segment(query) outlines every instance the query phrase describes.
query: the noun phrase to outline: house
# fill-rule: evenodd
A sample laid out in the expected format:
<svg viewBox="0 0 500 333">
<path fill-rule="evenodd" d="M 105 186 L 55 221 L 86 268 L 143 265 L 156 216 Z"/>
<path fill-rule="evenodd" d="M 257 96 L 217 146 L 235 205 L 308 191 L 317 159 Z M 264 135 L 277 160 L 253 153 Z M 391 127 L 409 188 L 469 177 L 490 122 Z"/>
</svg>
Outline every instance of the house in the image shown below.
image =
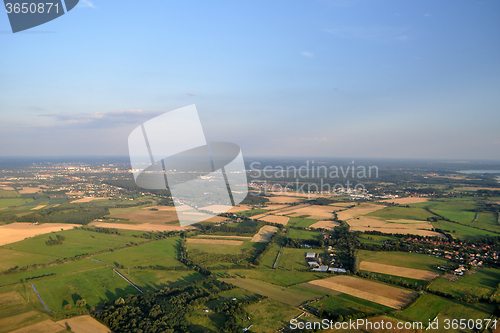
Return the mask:
<svg viewBox="0 0 500 333">
<path fill-rule="evenodd" d="M 346 273 L 346 270 L 342 268 L 329 268 L 329 271 L 331 271 L 339 273 Z"/>
<path fill-rule="evenodd" d="M 328 270 L 328 266 L 326 265 L 322 265 L 316 268 L 313 268 L 312 271 L 323 272 L 329 271 Z"/>
</svg>

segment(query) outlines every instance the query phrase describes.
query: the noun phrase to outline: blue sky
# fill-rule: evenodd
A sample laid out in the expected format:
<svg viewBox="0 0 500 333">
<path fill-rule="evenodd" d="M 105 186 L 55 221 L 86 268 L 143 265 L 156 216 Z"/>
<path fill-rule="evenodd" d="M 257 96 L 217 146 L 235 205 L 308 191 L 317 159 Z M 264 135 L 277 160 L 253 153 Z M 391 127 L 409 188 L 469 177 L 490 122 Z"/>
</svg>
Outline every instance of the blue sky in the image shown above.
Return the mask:
<svg viewBox="0 0 500 333">
<path fill-rule="evenodd" d="M 500 159 L 500 1 L 355 1 L 342 0 L 278 1 L 81 1 L 76 8 L 60 18 L 24 32 L 12 34 L 6 13 L 0 15 L 0 155 L 127 155 L 127 136 L 139 124 L 159 114 L 191 104 L 196 104 L 208 141 L 231 141 L 240 145 L 245 155 L 475 159 Z"/>
</svg>

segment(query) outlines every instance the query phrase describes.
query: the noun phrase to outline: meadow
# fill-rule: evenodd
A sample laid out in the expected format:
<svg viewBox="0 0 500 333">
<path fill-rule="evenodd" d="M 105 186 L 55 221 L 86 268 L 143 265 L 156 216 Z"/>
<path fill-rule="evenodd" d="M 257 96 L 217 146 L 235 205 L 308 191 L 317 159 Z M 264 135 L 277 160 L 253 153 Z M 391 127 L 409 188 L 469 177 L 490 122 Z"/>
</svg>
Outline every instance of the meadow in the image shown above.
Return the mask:
<svg viewBox="0 0 500 333">
<path fill-rule="evenodd" d="M 219 278 L 249 278 L 271 283 L 281 286 L 288 287 L 294 285 L 299 284 L 313 280 L 325 278 L 329 276 L 328 274 L 306 271 L 294 271 L 278 270 L 258 268 L 259 269 L 237 269 L 217 270 L 212 272 Z"/>
<path fill-rule="evenodd" d="M 34 253 L 29 253 L 18 251 L 11 250 L 4 247 L 0 249 L 0 258 L 3 258 L 0 262 L 0 272 L 4 271 L 17 266 L 20 267 L 25 267 L 33 265 L 55 262 L 59 257 Z"/>
<path fill-rule="evenodd" d="M 63 311 L 63 306 L 70 303 L 74 308 L 78 299 L 85 299 L 88 305 L 92 306 L 104 301 L 113 301 L 120 297 L 124 297 L 128 294 L 140 293 L 121 277 L 115 273 L 111 267 L 103 267 L 97 269 L 71 274 L 54 277 L 49 277 L 32 282 L 48 307 L 52 311 Z"/>
<path fill-rule="evenodd" d="M 314 299 L 319 296 L 313 291 L 309 291 L 302 289 L 291 287 L 288 288 L 265 282 L 248 278 L 240 279 L 242 278 L 229 278 L 223 280 L 245 290 L 268 297 L 274 300 L 293 306 L 297 306 L 306 301 Z"/>
<path fill-rule="evenodd" d="M 288 220 L 287 226 L 292 227 L 297 227 L 306 228 L 319 221 L 317 220 L 308 218 L 308 216 L 301 216 L 299 217 L 290 217 L 289 222 Z"/>
<path fill-rule="evenodd" d="M 436 216 L 422 208 L 414 207 L 406 208 L 408 207 L 393 206 L 389 206 L 389 207 L 366 214 L 366 216 L 378 217 L 386 221 L 395 220 L 417 220 L 426 221 L 428 217 Z"/>
<path fill-rule="evenodd" d="M 287 248 L 283 248 L 282 252 L 278 261 L 276 268 L 283 270 L 304 270 L 309 268 L 309 266 L 305 260 L 305 256 L 307 252 L 318 253 L 323 253 L 324 251 L 320 249 L 305 249 Z"/>
<path fill-rule="evenodd" d="M 422 270 L 437 271 L 437 266 L 446 265 L 447 261 L 446 259 L 438 257 L 422 254 L 394 251 L 376 251 L 358 250 L 358 256 L 361 261 L 365 261 L 383 264 L 403 267 Z"/>
<path fill-rule="evenodd" d="M 274 332 L 281 326 L 285 326 L 293 318 L 297 317 L 302 311 L 297 309 L 272 300 L 268 299 L 251 305 L 246 308 L 248 314 L 251 319 L 250 323 L 252 325 L 251 331 L 257 333 L 263 333 Z"/>
<path fill-rule="evenodd" d="M 432 225 L 436 228 L 447 231 L 455 238 L 466 240 L 473 240 L 481 237 L 496 236 L 500 235 L 500 234 L 485 230 L 483 230 L 467 226 L 462 224 L 450 222 L 442 221 L 443 220 L 436 222 L 432 222 Z"/>
<path fill-rule="evenodd" d="M 221 243 L 221 244 L 214 243 L 210 244 L 198 243 L 192 243 L 188 242 L 187 245 L 188 251 L 192 253 L 204 252 L 204 253 L 227 254 L 233 254 L 237 255 L 241 253 L 246 250 L 261 250 L 267 245 L 264 243 L 247 241 L 240 241 L 242 245 L 229 245 Z"/>
<path fill-rule="evenodd" d="M 372 314 L 385 313 L 393 310 L 393 309 L 385 306 L 346 294 L 340 294 L 338 295 L 334 295 L 309 304 L 312 308 L 323 310 L 335 315 L 340 315 L 345 316 L 359 313 Z"/>
<path fill-rule="evenodd" d="M 466 272 L 464 276 L 459 277 L 453 281 L 449 281 L 445 278 L 441 277 L 432 282 L 429 288 L 433 291 L 438 291 L 450 294 L 457 298 L 461 298 L 467 295 L 475 297 L 484 297 L 489 298 L 497 288 L 500 281 L 500 270 L 489 268 L 482 268 L 469 271 Z"/>
<path fill-rule="evenodd" d="M 423 293 L 417 301 L 401 312 L 400 312 L 398 316 L 411 321 L 420 321 L 424 323 L 424 325 L 438 316 L 445 316 L 458 319 L 462 318 L 473 319 L 482 319 L 489 318 L 494 311 L 494 305 L 483 303 L 468 304 L 460 303 L 455 301 L 430 294 Z"/>
<path fill-rule="evenodd" d="M 115 265 L 122 265 L 125 267 L 147 267 L 151 266 L 176 267 L 186 267 L 177 260 L 180 244 L 180 237 L 171 237 L 164 240 L 155 241 L 137 246 L 132 247 L 94 256 L 91 258 Z"/>
<path fill-rule="evenodd" d="M 317 239 L 323 233 L 319 232 L 309 231 L 304 230 L 290 229 L 288 233 L 288 237 L 291 238 L 297 239 L 310 240 Z"/>
<path fill-rule="evenodd" d="M 0 333 L 5 333 L 49 319 L 44 314 L 38 311 L 28 303 L 25 300 L 17 290 L 0 294 Z"/>
<path fill-rule="evenodd" d="M 67 258 L 71 258 L 80 255 L 90 254 L 98 252 L 125 246 L 131 243 L 143 243 L 145 239 L 122 235 L 110 234 L 94 232 L 78 229 L 61 231 L 49 233 L 33 237 L 16 243 L 8 244 L 6 248 L 18 251 L 48 255 L 58 258 L 62 257 Z M 59 245 L 48 246 L 46 243 L 51 236 L 55 240 L 57 235 L 64 236 L 65 240 Z"/>
<path fill-rule="evenodd" d="M 152 291 L 166 287 L 172 288 L 201 279 L 204 276 L 192 270 L 164 270 L 130 269 L 130 274 L 127 269 L 120 269 L 119 271 L 142 290 L 145 291 Z"/>
</svg>

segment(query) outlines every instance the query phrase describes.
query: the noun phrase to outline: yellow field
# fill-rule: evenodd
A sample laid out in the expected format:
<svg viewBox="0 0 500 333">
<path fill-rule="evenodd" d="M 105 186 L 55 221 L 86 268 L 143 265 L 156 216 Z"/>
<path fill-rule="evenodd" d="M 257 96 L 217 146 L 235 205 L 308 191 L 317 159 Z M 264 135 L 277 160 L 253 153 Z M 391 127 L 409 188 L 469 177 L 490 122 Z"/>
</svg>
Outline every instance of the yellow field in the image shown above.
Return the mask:
<svg viewBox="0 0 500 333">
<path fill-rule="evenodd" d="M 7 185 L 0 185 L 0 189 L 2 190 L 11 191 L 16 190 L 12 187 Z"/>
<path fill-rule="evenodd" d="M 228 235 L 230 236 L 220 235 L 198 235 L 197 238 L 226 238 L 242 240 L 250 240 L 254 237 L 238 236 L 234 236 Z"/>
<path fill-rule="evenodd" d="M 267 215 L 257 219 L 272 223 L 279 223 L 285 225 L 287 224 L 290 218 L 286 216 Z"/>
<path fill-rule="evenodd" d="M 366 261 L 362 261 L 360 265 L 360 270 L 362 270 L 384 274 L 410 278 L 421 280 L 430 281 L 440 274 L 434 272 L 423 270 L 414 269 L 376 263 Z"/>
<path fill-rule="evenodd" d="M 66 328 L 68 324 L 71 328 L 71 331 L 75 333 L 111 333 L 111 331 L 104 325 L 99 322 L 95 319 L 88 315 L 84 315 L 82 316 L 74 317 L 69 319 L 63 320 L 56 322 L 61 326 Z"/>
<path fill-rule="evenodd" d="M 269 242 L 272 236 L 277 232 L 278 228 L 273 226 L 269 226 L 267 225 L 262 227 L 259 231 L 251 240 L 253 242 Z"/>
<path fill-rule="evenodd" d="M 300 197 L 294 197 L 286 195 L 287 196 L 274 196 L 269 198 L 270 202 L 273 203 L 282 203 L 280 204 L 287 203 L 293 203 L 304 199 Z"/>
<path fill-rule="evenodd" d="M 157 211 L 145 210 L 137 210 L 125 213 L 115 212 L 110 215 L 111 218 L 128 219 L 133 222 L 144 223 L 160 223 L 160 224 L 172 222 L 178 220 L 177 214 L 174 210 L 170 209 L 168 210 Z"/>
<path fill-rule="evenodd" d="M 319 221 L 309 226 L 312 228 L 321 228 L 331 230 L 333 230 L 335 226 L 339 226 L 340 224 L 339 222 L 331 221 Z"/>
<path fill-rule="evenodd" d="M 171 224 L 162 224 L 164 225 L 150 223 L 136 224 L 107 223 L 105 222 L 93 222 L 89 224 L 91 226 L 122 229 L 128 230 L 149 231 L 167 231 L 184 230 L 195 229 L 191 226 L 180 227 L 182 226 L 176 224 L 175 225 Z"/>
<path fill-rule="evenodd" d="M 37 235 L 49 233 L 53 231 L 59 231 L 62 229 L 67 230 L 79 225 L 74 224 L 56 223 L 49 223 L 37 225 L 32 225 L 29 223 L 21 223 L 18 222 L 14 223 L 0 226 L 0 246 L 3 245 L 23 240 L 26 238 L 35 236 Z"/>
<path fill-rule="evenodd" d="M 334 276 L 334 277 L 318 280 L 309 281 L 308 283 L 333 290 L 339 292 L 344 293 L 380 304 L 397 309 L 405 305 L 412 299 L 414 292 L 362 279 L 348 276 Z"/>
<path fill-rule="evenodd" d="M 196 243 L 209 244 L 213 244 L 230 245 L 239 246 L 243 244 L 243 241 L 233 240 L 209 239 L 191 238 L 186 239 L 187 243 Z"/>
<path fill-rule="evenodd" d="M 401 198 L 389 199 L 378 201 L 381 202 L 394 203 L 403 205 L 415 203 L 419 203 L 428 201 L 428 198 L 418 197 L 409 197 L 405 198 Z"/>
<path fill-rule="evenodd" d="M 340 220 L 347 221 L 351 219 L 359 217 L 378 210 L 385 208 L 385 206 L 366 203 L 362 203 L 364 204 L 358 205 L 356 206 L 337 213 L 337 215 Z"/>
<path fill-rule="evenodd" d="M 49 333 L 68 332 L 65 328 L 58 324 L 50 320 L 45 320 L 45 321 L 26 327 L 13 331 L 9 332 L 12 333 Z"/>
<path fill-rule="evenodd" d="M 299 216 L 308 215 L 313 219 L 321 219 L 334 218 L 333 211 L 338 210 L 340 209 L 335 209 L 335 208 L 331 206 L 327 206 L 309 205 L 311 206 L 302 207 L 291 210 L 294 213 L 289 215 L 290 216 L 295 217 Z"/>
<path fill-rule="evenodd" d="M 45 205 L 40 205 L 31 209 L 32 210 L 38 210 L 43 208 L 47 206 Z"/>
<path fill-rule="evenodd" d="M 39 187 L 25 187 L 17 191 L 21 194 L 31 194 L 36 193 L 46 188 L 42 187 L 42 188 L 38 186 Z"/>
</svg>

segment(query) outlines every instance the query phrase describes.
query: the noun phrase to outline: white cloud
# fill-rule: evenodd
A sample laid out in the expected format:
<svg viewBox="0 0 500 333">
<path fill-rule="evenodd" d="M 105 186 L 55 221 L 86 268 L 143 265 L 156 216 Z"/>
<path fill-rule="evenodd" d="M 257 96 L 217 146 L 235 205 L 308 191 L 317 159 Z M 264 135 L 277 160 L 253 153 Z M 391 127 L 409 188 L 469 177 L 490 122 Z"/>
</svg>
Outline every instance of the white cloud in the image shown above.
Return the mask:
<svg viewBox="0 0 500 333">
<path fill-rule="evenodd" d="M 95 8 L 95 7 L 91 1 L 87 0 L 80 0 L 79 2 L 79 6 L 82 7 L 88 7 L 96 9 Z"/>
<path fill-rule="evenodd" d="M 313 57 L 313 53 L 305 51 L 303 51 L 300 53 L 304 56 L 311 58 Z"/>
<path fill-rule="evenodd" d="M 193 93 L 190 92 L 186 93 L 190 96 L 197 96 Z"/>
<path fill-rule="evenodd" d="M 425 17 L 429 17 L 432 15 L 428 13 L 427 13 L 423 16 Z"/>
</svg>

